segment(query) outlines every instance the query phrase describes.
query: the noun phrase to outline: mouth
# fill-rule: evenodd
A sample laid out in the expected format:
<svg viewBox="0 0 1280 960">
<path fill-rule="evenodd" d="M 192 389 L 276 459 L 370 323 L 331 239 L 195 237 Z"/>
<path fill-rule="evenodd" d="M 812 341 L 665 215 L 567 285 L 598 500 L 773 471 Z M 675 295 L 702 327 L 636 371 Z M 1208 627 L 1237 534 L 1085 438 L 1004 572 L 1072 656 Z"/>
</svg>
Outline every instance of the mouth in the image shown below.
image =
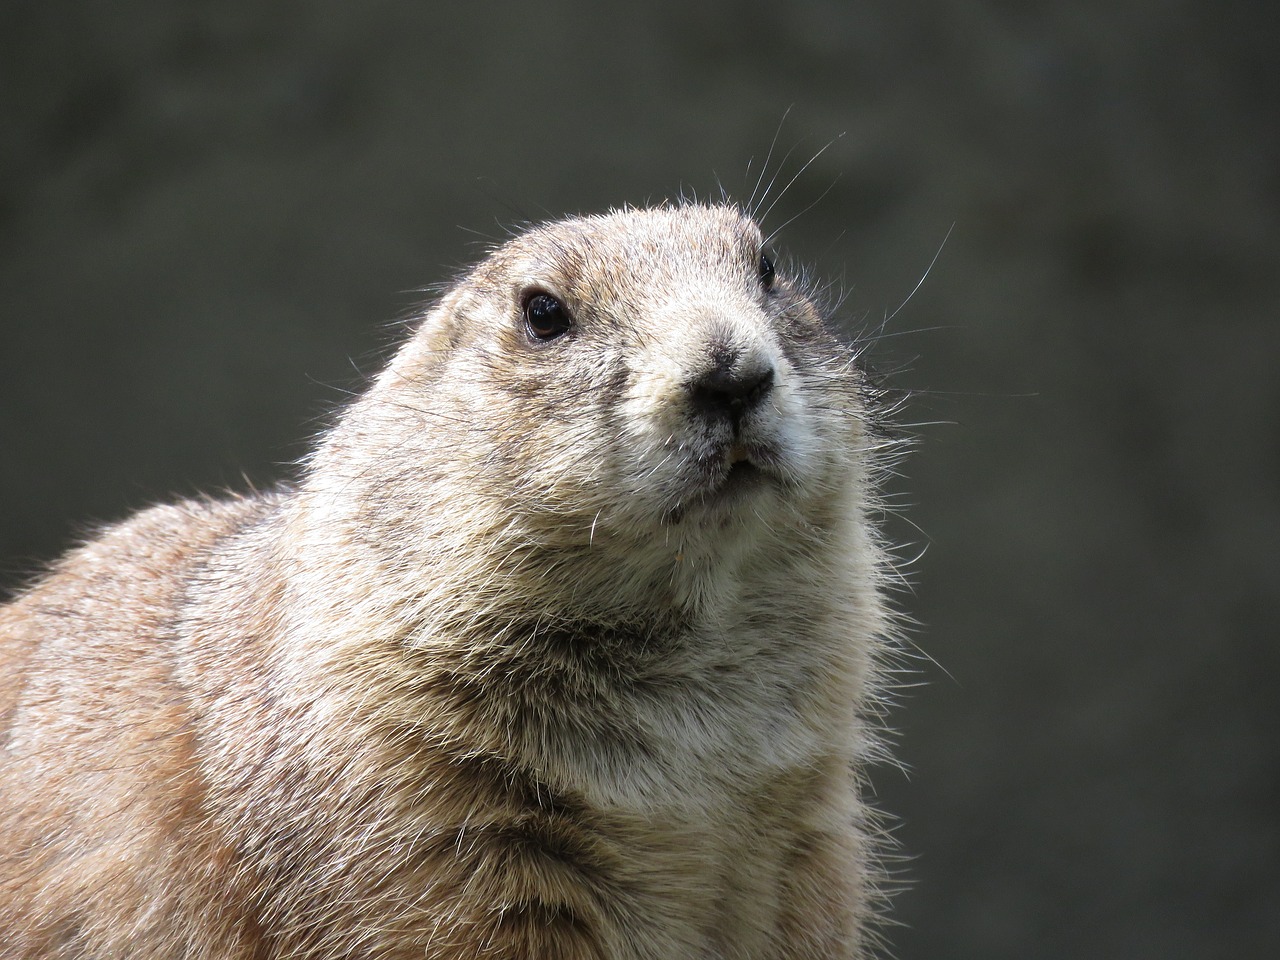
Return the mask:
<svg viewBox="0 0 1280 960">
<path fill-rule="evenodd" d="M 763 479 L 763 471 L 742 444 L 734 444 L 728 451 L 722 476 L 715 486 L 715 492 L 720 493 L 740 487 Z"/>
<path fill-rule="evenodd" d="M 776 458 L 768 450 L 749 447 L 739 441 L 728 446 L 722 455 L 710 458 L 706 463 L 706 494 L 717 499 L 735 495 L 767 483 L 771 475 L 770 466 Z"/>
<path fill-rule="evenodd" d="M 697 473 L 687 478 L 690 482 L 684 495 L 666 514 L 667 522 L 681 523 L 690 509 L 722 516 L 726 510 L 736 513 L 736 508 L 767 490 L 785 490 L 787 485 L 778 452 L 767 446 L 756 446 L 735 442 L 696 459 Z"/>
</svg>

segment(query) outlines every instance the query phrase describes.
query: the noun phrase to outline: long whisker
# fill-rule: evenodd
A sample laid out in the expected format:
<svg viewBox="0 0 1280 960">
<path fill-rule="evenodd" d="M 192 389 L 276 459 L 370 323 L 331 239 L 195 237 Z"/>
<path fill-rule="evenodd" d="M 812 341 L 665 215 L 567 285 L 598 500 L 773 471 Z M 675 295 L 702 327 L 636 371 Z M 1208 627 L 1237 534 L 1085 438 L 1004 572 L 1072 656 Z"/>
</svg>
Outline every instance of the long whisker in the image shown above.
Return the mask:
<svg viewBox="0 0 1280 960">
<path fill-rule="evenodd" d="M 769 205 L 756 219 L 760 221 L 766 220 L 772 210 L 801 175 L 839 139 L 845 135 L 843 133 L 830 140 L 809 159 L 791 178 Z M 769 187 L 772 188 L 772 181 Z M 790 157 L 790 151 L 787 156 Z"/>
<path fill-rule="evenodd" d="M 954 221 L 947 231 L 932 259 L 913 289 L 894 311 L 887 316 L 881 325 L 881 332 L 907 304 L 921 287 L 939 258 L 943 249 L 955 227 Z"/>
<path fill-rule="evenodd" d="M 765 158 L 762 164 L 755 184 L 746 205 L 747 211 L 754 211 L 754 204 L 775 149 L 783 127 L 794 105 L 789 105 L 784 112 L 776 129 Z M 747 170 L 749 176 L 750 161 Z"/>
</svg>

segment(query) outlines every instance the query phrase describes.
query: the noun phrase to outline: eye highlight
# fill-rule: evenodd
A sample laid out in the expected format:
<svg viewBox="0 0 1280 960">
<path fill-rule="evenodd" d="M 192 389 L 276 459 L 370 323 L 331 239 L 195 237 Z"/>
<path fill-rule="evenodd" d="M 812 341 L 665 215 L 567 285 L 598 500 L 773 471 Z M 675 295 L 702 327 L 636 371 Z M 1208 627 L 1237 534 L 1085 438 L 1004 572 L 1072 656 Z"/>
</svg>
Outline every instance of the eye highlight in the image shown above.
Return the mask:
<svg viewBox="0 0 1280 960">
<path fill-rule="evenodd" d="M 550 294 L 540 291 L 533 291 L 524 297 L 522 310 L 525 329 L 532 340 L 540 342 L 548 342 L 558 339 L 568 332 L 573 326 L 572 317 L 562 302 Z"/>
<path fill-rule="evenodd" d="M 758 276 L 761 284 L 765 290 L 771 290 L 774 284 L 776 275 L 774 264 L 767 254 L 762 252 L 759 259 L 758 268 Z"/>
</svg>

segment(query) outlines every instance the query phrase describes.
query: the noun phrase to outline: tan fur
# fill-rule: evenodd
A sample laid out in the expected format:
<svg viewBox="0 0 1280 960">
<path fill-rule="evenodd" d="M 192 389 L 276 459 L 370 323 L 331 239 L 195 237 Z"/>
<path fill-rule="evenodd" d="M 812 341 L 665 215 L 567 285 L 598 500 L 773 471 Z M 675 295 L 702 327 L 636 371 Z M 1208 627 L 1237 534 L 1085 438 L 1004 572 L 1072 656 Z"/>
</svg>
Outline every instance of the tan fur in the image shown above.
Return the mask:
<svg viewBox="0 0 1280 960">
<path fill-rule="evenodd" d="M 868 519 L 873 448 L 863 377 L 803 292 L 785 278 L 761 282 L 759 230 L 733 208 L 681 206 L 562 221 L 513 238 L 447 292 L 385 371 L 325 436 L 296 486 L 239 499 L 152 508 L 74 552 L 0 613 L 0 958 L 853 958 L 867 955 L 871 853 L 856 772 L 872 741 L 867 728 L 885 623 L 878 587 L 882 563 Z M 731 437 L 724 421 L 693 408 L 691 386 L 718 358 L 775 373 L 772 388 Z M 545 344 L 530 340 L 520 310 L 532 290 L 559 297 L 575 320 L 571 334 Z M 743 448 L 761 470 L 735 489 L 720 486 Z"/>
</svg>

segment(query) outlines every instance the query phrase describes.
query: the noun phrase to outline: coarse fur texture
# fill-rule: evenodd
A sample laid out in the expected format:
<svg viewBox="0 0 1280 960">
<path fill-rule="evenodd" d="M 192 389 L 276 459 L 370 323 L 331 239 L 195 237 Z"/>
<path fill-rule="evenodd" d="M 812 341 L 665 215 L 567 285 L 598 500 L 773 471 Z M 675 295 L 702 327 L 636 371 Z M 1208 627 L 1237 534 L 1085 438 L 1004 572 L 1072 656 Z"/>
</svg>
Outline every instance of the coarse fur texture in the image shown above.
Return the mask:
<svg viewBox="0 0 1280 960">
<path fill-rule="evenodd" d="M 683 204 L 553 222 L 512 238 L 446 291 L 386 369 L 323 437 L 296 484 L 263 494 L 150 508 L 78 549 L 0 612 L 0 958 L 172 958 L 853 958 L 868 956 L 874 898 L 874 836 L 857 774 L 872 748 L 888 622 L 881 594 L 886 565 L 875 534 L 876 392 L 801 286 L 772 268 L 758 227 L 736 207 Z M 530 318 L 534 297 L 559 308 L 562 327 L 542 330 Z"/>
</svg>

